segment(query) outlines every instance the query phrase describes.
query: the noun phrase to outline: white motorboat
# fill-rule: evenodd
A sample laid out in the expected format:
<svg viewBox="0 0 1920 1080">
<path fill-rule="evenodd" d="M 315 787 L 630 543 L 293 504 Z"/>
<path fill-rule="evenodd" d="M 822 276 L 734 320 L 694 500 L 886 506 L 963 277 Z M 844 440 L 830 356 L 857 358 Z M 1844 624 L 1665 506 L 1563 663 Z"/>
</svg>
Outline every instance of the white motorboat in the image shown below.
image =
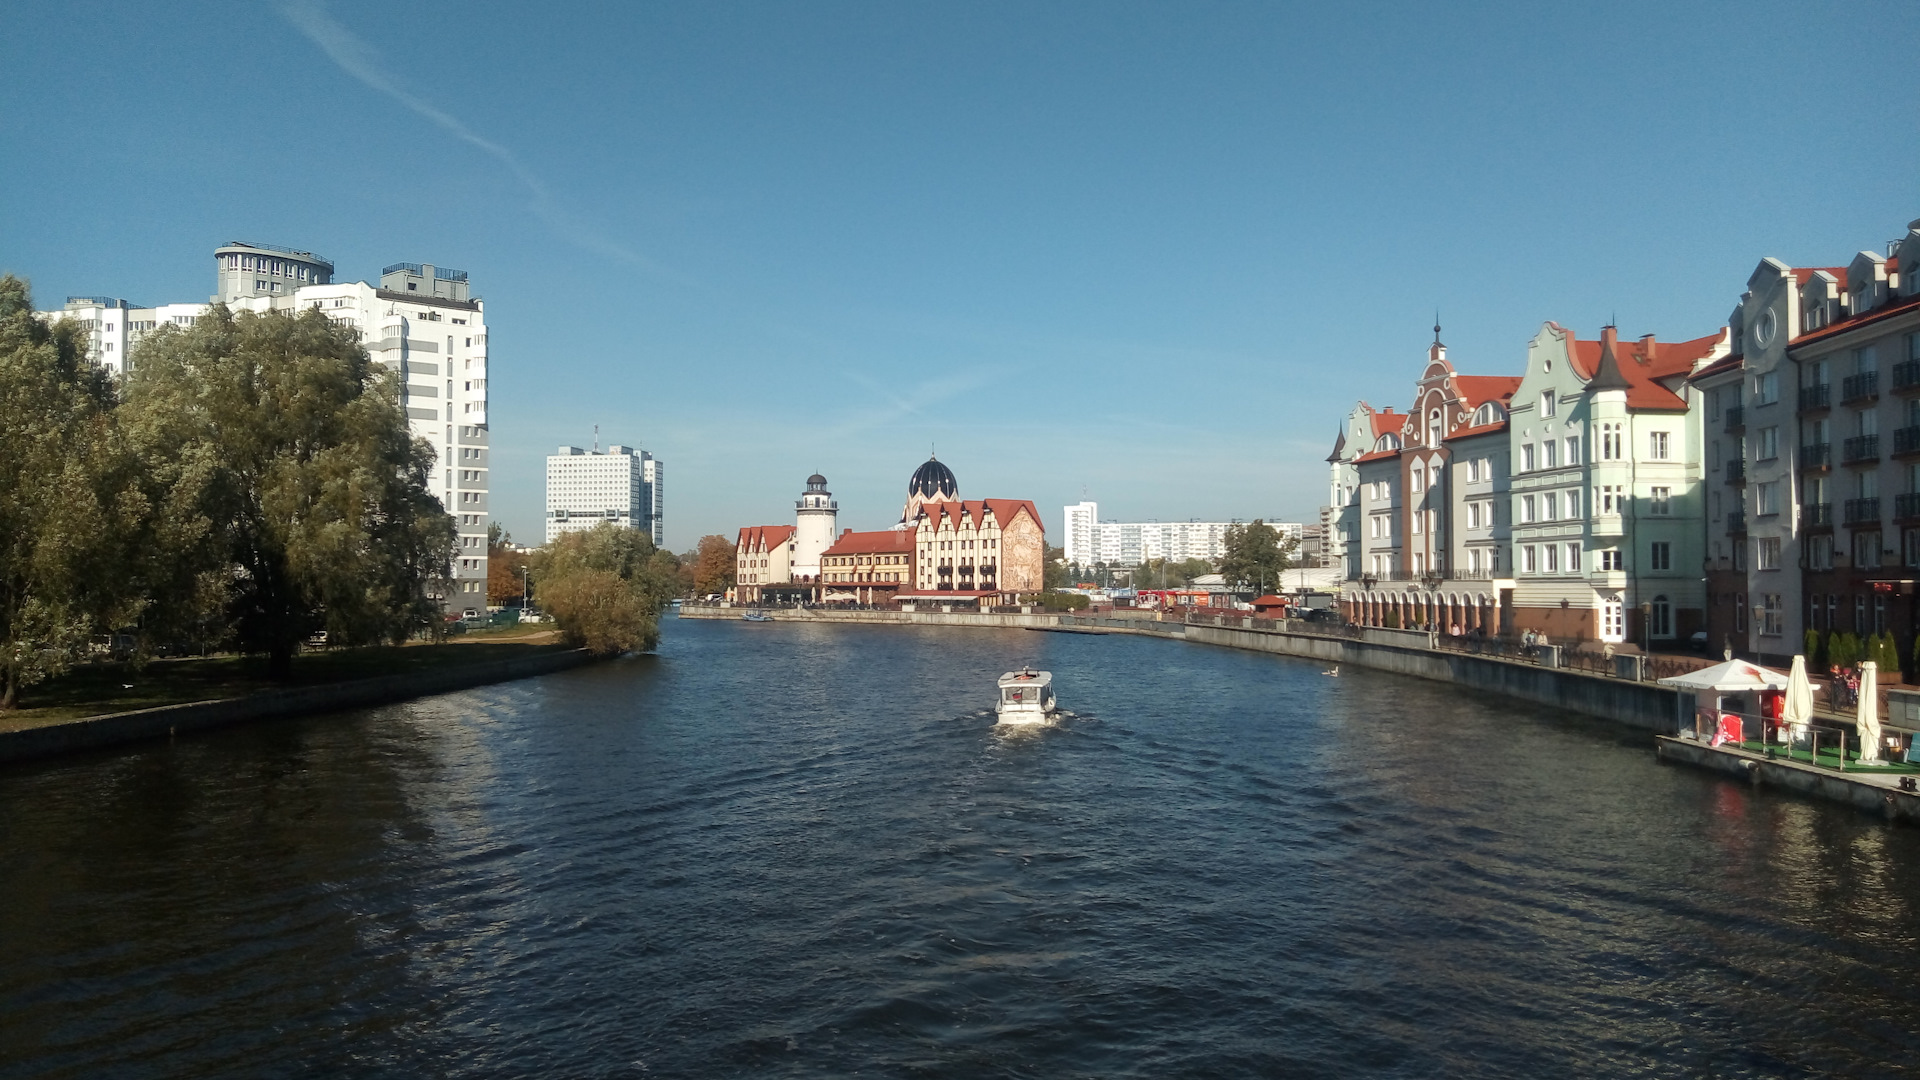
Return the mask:
<svg viewBox="0 0 1920 1080">
<path fill-rule="evenodd" d="M 752 622 L 769 622 L 774 621 L 772 617 L 764 612 L 758 611 L 750 611 L 742 615 L 742 620 Z"/>
<path fill-rule="evenodd" d="M 1002 675 L 998 682 L 998 696 L 996 707 L 999 724 L 1033 724 L 1046 722 L 1057 709 L 1050 672 L 1024 668 Z"/>
</svg>

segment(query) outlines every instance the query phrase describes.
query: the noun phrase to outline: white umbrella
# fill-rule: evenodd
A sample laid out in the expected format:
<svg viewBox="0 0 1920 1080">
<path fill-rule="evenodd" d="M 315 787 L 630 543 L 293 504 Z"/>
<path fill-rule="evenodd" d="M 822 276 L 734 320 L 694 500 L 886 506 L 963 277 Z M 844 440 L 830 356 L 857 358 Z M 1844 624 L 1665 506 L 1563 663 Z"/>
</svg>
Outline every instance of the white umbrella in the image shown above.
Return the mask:
<svg viewBox="0 0 1920 1080">
<path fill-rule="evenodd" d="M 1877 664 L 1871 660 L 1861 663 L 1860 690 L 1856 723 L 1861 749 L 1860 764 L 1880 764 L 1882 738 L 1878 714 L 1877 691 Z"/>
<path fill-rule="evenodd" d="M 1814 706 L 1812 685 L 1807 674 L 1805 656 L 1795 654 L 1791 667 L 1783 706 L 1783 722 L 1797 729 L 1802 728 L 1812 720 Z"/>
</svg>

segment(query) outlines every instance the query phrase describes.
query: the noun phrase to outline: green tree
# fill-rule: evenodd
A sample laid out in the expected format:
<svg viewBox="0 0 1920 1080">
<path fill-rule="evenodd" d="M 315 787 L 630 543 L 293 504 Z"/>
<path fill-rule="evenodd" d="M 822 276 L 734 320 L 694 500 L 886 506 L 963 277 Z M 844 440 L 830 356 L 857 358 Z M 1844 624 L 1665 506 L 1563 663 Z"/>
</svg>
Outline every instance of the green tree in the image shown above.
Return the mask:
<svg viewBox="0 0 1920 1080">
<path fill-rule="evenodd" d="M 113 381 L 87 356 L 87 343 L 74 324 L 49 325 L 34 315 L 27 284 L 10 275 L 0 279 L 0 710 L 16 707 L 21 690 L 65 669 L 84 655 L 94 632 L 123 628 L 138 619 L 145 604 L 142 578 L 149 553 L 140 546 L 150 509 L 137 472 L 137 458 L 128 450 L 115 422 Z"/>
<path fill-rule="evenodd" d="M 286 678 L 301 640 L 323 628 L 334 642 L 353 644 L 401 640 L 416 630 L 436 627 L 454 545 L 454 522 L 430 492 L 435 455 L 430 443 L 410 437 L 396 371 L 370 361 L 354 329 L 332 322 L 318 311 L 237 314 L 218 304 L 190 328 L 164 327 L 136 350 L 123 411 L 130 436 L 163 485 L 211 527 L 192 571 L 223 580 L 226 618 L 242 651 L 267 654 L 271 677 Z"/>
<path fill-rule="evenodd" d="M 1043 588 L 1050 591 L 1068 584 L 1068 568 L 1065 561 L 1063 548 L 1044 545 Z"/>
<path fill-rule="evenodd" d="M 590 530 L 565 534 L 550 543 L 534 567 L 538 604 L 553 617 L 564 638 L 573 645 L 601 656 L 654 649 L 659 640 L 659 617 L 677 591 L 680 564 L 670 553 L 658 551 L 645 533 L 603 522 Z"/>
<path fill-rule="evenodd" d="M 1266 526 L 1262 519 L 1255 519 L 1249 524 L 1231 524 L 1223 537 L 1224 554 L 1219 571 L 1229 584 L 1269 589 L 1279 587 L 1284 573 L 1291 565 L 1291 555 L 1296 544 L 1293 540 L 1282 541 L 1278 533 Z"/>
</svg>

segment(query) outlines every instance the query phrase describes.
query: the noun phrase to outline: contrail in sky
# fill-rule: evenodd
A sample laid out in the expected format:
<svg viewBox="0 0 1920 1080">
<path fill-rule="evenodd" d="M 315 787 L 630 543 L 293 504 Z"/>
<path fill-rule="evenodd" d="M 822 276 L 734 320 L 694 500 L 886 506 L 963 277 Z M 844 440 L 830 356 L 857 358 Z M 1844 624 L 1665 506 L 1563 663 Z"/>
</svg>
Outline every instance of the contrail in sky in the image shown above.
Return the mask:
<svg viewBox="0 0 1920 1080">
<path fill-rule="evenodd" d="M 333 19 L 318 0 L 288 0 L 280 5 L 283 15 L 341 69 L 365 85 L 387 95 L 460 140 L 497 159 L 530 191 L 532 212 L 570 243 L 617 259 L 658 269 L 647 259 L 572 220 L 555 205 L 543 182 L 523 165 L 509 149 L 476 133 L 462 121 L 409 91 L 384 69 L 375 50 Z"/>
</svg>

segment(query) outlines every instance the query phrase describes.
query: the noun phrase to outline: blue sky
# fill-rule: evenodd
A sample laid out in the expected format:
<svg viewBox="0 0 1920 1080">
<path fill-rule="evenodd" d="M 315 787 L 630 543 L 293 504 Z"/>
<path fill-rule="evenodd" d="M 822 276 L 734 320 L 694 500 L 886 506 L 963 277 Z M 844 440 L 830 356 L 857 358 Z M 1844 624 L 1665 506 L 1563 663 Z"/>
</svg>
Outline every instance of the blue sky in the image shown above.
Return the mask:
<svg viewBox="0 0 1920 1080">
<path fill-rule="evenodd" d="M 457 4 L 38 4 L 10 14 L 0 60 L 0 270 L 29 276 L 44 307 L 79 292 L 153 303 L 206 298 L 214 246 L 238 238 L 327 253 L 347 279 L 405 259 L 468 269 L 490 322 L 495 516 L 521 537 L 538 537 L 545 453 L 593 438 L 644 445 L 667 464 L 668 544 L 787 517 L 808 472 L 827 474 L 848 527 L 882 527 L 897 518 L 907 476 L 935 445 L 969 497 L 1031 497 L 1057 531 L 1060 505 L 1089 495 L 1113 518 L 1312 518 L 1323 496 L 1325 452 L 1355 398 L 1403 406 L 1438 307 L 1453 360 L 1471 373 L 1518 373 L 1525 340 L 1548 318 L 1590 335 L 1616 312 L 1623 334 L 1691 338 L 1720 326 L 1758 257 L 1829 266 L 1896 236 L 1920 213 L 1920 83 L 1908 75 L 1920 38 L 1920 5 L 1871 1 L 1830 7 L 1783 3 L 1439 4 Z"/>
</svg>

